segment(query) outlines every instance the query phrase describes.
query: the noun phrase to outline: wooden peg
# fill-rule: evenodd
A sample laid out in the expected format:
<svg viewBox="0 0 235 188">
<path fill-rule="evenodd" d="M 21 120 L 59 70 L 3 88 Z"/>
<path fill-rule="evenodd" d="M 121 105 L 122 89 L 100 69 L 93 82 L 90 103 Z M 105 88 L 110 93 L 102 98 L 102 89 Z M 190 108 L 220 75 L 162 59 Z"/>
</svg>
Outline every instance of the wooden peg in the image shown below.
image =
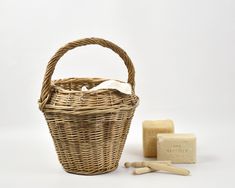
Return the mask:
<svg viewBox="0 0 235 188">
<path fill-rule="evenodd" d="M 132 167 L 136 168 L 147 167 L 148 164 L 156 164 L 154 163 L 159 164 L 167 164 L 167 165 L 171 164 L 171 161 L 143 161 L 141 162 L 127 162 L 123 165 L 127 168 Z"/>
<path fill-rule="evenodd" d="M 190 171 L 186 169 L 177 167 L 170 165 L 163 164 L 157 163 L 153 164 L 154 163 L 146 165 L 153 170 L 160 171 L 165 171 L 175 174 L 182 175 L 186 176 L 190 174 Z"/>
<path fill-rule="evenodd" d="M 133 174 L 135 175 L 139 175 L 152 172 L 157 171 L 155 170 L 154 170 L 148 167 L 141 167 L 143 168 L 138 168 L 134 169 Z"/>
</svg>

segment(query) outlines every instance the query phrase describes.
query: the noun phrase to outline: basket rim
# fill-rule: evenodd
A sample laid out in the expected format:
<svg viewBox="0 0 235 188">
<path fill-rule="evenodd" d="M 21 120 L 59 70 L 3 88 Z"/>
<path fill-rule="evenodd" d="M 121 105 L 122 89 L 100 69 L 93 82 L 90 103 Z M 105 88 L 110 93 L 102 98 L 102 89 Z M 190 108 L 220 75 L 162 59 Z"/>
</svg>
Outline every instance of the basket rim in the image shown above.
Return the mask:
<svg viewBox="0 0 235 188">
<path fill-rule="evenodd" d="M 56 84 L 64 83 L 77 82 L 100 82 L 108 80 L 110 79 L 105 78 L 101 78 L 83 77 L 79 78 L 75 77 L 70 77 L 72 78 L 65 78 L 53 80 L 51 81 L 52 83 L 51 91 L 60 93 L 64 94 L 81 95 L 95 95 L 103 93 L 107 93 L 111 95 L 115 93 L 119 93 L 120 95 L 133 97 L 135 98 L 133 101 L 132 105 L 123 104 L 104 107 L 98 107 L 96 106 L 95 108 L 91 107 L 81 107 L 83 108 L 76 107 L 78 108 L 67 106 L 62 106 L 49 104 L 45 104 L 45 106 L 43 112 L 46 113 L 70 114 L 73 115 L 86 115 L 102 113 L 114 113 L 120 111 L 127 111 L 131 110 L 135 108 L 139 105 L 139 98 L 133 91 L 131 95 L 130 95 L 122 93 L 119 91 L 115 89 L 102 89 L 94 91 L 68 90 L 65 89 L 59 86 L 56 86 Z M 41 101 L 39 99 L 38 102 L 39 106 L 41 105 Z M 116 80 L 124 83 L 126 83 L 125 82 L 118 80 Z"/>
</svg>

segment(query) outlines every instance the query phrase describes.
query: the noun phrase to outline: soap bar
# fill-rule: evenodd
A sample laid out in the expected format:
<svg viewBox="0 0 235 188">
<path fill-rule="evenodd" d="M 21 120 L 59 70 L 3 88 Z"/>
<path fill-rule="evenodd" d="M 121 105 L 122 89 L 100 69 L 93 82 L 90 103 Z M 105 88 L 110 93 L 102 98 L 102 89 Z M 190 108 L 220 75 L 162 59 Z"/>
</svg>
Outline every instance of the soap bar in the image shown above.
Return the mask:
<svg viewBox="0 0 235 188">
<path fill-rule="evenodd" d="M 157 153 L 156 140 L 156 135 L 159 133 L 173 133 L 174 131 L 174 125 L 172 120 L 147 120 L 143 122 L 143 149 L 144 157 L 156 157 Z"/>
<path fill-rule="evenodd" d="M 194 134 L 158 134 L 157 137 L 157 156 L 158 160 L 169 160 L 173 163 L 195 163 L 196 161 L 196 138 Z"/>
</svg>

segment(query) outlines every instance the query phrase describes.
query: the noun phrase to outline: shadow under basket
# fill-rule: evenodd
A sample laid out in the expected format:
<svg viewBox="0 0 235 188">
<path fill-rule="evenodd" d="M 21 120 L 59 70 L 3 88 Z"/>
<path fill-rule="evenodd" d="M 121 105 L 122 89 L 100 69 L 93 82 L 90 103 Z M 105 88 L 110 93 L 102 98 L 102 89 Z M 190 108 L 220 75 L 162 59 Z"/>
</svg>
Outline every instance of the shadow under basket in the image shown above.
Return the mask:
<svg viewBox="0 0 235 188">
<path fill-rule="evenodd" d="M 92 175 L 106 173 L 115 170 L 118 166 L 134 112 L 139 100 L 134 91 L 134 76 L 135 74 L 133 65 L 127 54 L 118 46 L 106 40 L 95 38 L 88 38 L 72 42 L 59 49 L 49 62 L 47 68 L 43 83 L 39 105 L 40 109 L 44 114 L 53 139 L 59 160 L 66 172 L 77 174 Z M 57 62 L 67 51 L 79 46 L 88 45 L 90 44 L 98 44 L 104 47 L 108 47 L 118 54 L 123 59 L 128 71 L 128 82 L 132 87 L 132 95 L 124 94 L 114 89 L 105 89 L 94 91 L 81 91 L 81 87 L 85 86 L 89 89 L 108 79 L 98 78 L 70 78 L 50 81 Z"/>
</svg>

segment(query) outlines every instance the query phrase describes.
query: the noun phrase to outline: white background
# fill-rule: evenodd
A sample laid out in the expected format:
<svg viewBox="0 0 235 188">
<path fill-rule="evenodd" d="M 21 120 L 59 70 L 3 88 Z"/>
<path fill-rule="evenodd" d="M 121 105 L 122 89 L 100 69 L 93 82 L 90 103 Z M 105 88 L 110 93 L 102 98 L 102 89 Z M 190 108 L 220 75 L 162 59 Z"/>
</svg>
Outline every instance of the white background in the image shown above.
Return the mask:
<svg viewBox="0 0 235 188">
<path fill-rule="evenodd" d="M 101 187 L 161 187 L 213 187 L 234 187 L 235 131 L 235 52 L 235 2 L 231 0 L 185 0 L 129 1 L 125 0 L 113 1 L 109 0 L 89 1 L 74 0 L 68 1 L 42 0 L 38 1 L 26 0 L 17 1 L 9 0 L 0 0 L 0 7 L 0 97 L 0 187 L 86 187 L 90 186 Z M 137 109 L 120 162 L 120 167 L 114 172 L 108 174 L 90 177 L 69 174 L 64 172 L 58 161 L 48 129 L 42 113 L 38 109 L 37 101 L 39 97 L 42 80 L 47 62 L 57 49 L 66 43 L 83 37 L 100 37 L 110 40 L 124 48 L 132 59 L 136 69 L 136 92 L 140 99 L 140 105 Z M 145 160 L 142 156 L 142 121 L 146 119 L 161 119 L 168 118 L 174 120 L 176 132 L 189 133 L 195 133 L 198 141 L 198 162 L 194 165 L 178 165 L 191 170 L 191 176 L 185 177 L 161 173 L 153 173 L 140 176 L 134 176 L 131 169 L 125 170 L 122 166 L 125 161 Z M 75 77 L 104 77 L 127 80 L 127 71 L 121 59 L 111 51 L 97 46 L 90 46 L 73 50 L 63 57 L 56 68 L 54 78 Z"/>
</svg>

